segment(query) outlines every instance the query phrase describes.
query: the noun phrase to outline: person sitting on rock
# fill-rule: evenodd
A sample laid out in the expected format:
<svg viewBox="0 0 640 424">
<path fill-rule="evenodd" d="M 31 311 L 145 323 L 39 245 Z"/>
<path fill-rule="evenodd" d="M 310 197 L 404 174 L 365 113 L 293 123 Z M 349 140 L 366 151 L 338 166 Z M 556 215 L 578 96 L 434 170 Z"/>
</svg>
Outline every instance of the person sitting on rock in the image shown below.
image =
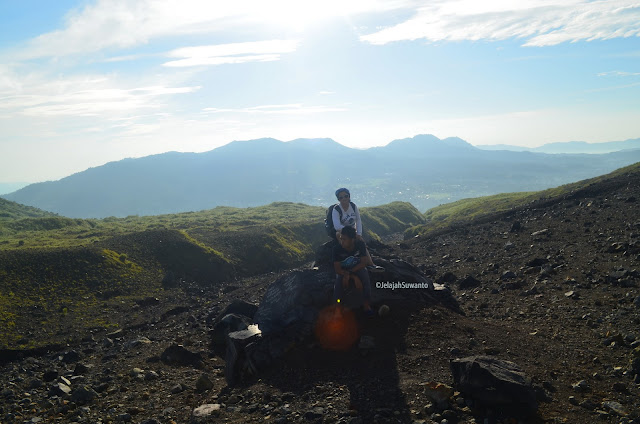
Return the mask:
<svg viewBox="0 0 640 424">
<path fill-rule="evenodd" d="M 341 230 L 347 226 L 353 227 L 356 231 L 356 236 L 357 240 L 364 242 L 362 235 L 363 231 L 362 223 L 359 210 L 355 204 L 350 201 L 350 191 L 346 188 L 340 188 L 335 192 L 336 198 L 340 201 L 334 208 L 332 214 L 333 223 L 336 233 L 335 242 L 339 243 L 341 235 Z M 380 267 L 373 265 L 370 253 L 367 248 L 367 255 L 374 271 L 378 271 Z"/>
<path fill-rule="evenodd" d="M 339 303 L 345 290 L 352 279 L 356 289 L 363 292 L 363 305 L 365 313 L 369 316 L 374 315 L 370 305 L 371 293 L 371 286 L 368 272 L 366 267 L 373 265 L 365 244 L 362 240 L 357 240 L 356 231 L 352 226 L 344 226 L 340 232 L 339 243 L 334 246 L 332 257 L 336 274 L 336 279 L 334 285 L 334 301 Z"/>
<path fill-rule="evenodd" d="M 356 236 L 358 240 L 363 240 L 362 235 L 362 224 L 359 211 L 357 207 L 350 199 L 350 191 L 346 188 L 340 188 L 334 193 L 339 202 L 334 208 L 332 214 L 333 225 L 336 231 L 336 239 L 339 240 L 340 236 L 340 232 L 344 227 L 349 226 L 353 227 L 356 231 Z"/>
</svg>

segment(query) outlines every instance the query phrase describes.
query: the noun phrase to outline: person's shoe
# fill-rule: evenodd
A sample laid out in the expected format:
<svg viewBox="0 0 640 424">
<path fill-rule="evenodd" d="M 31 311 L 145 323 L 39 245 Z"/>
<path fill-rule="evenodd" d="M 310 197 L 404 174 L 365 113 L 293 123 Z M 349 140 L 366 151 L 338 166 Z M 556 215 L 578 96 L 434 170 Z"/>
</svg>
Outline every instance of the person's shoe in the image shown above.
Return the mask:
<svg viewBox="0 0 640 424">
<path fill-rule="evenodd" d="M 385 272 L 385 268 L 380 266 L 374 265 L 372 266 L 367 266 L 367 269 L 371 272 L 376 273 L 380 273 Z"/>
</svg>

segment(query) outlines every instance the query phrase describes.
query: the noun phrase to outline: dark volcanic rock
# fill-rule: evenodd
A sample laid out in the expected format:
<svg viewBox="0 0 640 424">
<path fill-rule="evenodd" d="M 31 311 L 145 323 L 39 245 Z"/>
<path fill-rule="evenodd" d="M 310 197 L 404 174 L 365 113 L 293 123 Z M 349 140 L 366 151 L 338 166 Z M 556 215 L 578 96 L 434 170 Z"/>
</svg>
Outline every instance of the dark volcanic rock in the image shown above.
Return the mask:
<svg viewBox="0 0 640 424">
<path fill-rule="evenodd" d="M 454 385 L 466 397 L 470 398 L 479 403 L 489 407 L 498 407 L 508 409 L 523 415 L 530 415 L 535 413 L 538 407 L 535 391 L 530 381 L 516 364 L 488 356 L 475 356 L 452 360 L 450 365 L 454 380 Z"/>
<path fill-rule="evenodd" d="M 161 355 L 161 361 L 169 365 L 190 366 L 198 368 L 202 366 L 202 358 L 200 354 L 189 351 L 183 345 L 172 345 L 165 349 Z"/>
</svg>

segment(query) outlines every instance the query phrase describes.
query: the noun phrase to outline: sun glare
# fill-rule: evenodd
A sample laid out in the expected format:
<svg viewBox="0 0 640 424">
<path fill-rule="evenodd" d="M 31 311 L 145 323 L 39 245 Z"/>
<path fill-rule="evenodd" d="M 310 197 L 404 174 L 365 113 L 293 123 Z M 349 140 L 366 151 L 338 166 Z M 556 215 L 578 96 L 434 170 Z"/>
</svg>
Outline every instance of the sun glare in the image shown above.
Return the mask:
<svg viewBox="0 0 640 424">
<path fill-rule="evenodd" d="M 302 32 L 325 21 L 346 16 L 353 11 L 353 5 L 345 5 L 344 1 L 330 0 L 307 2 L 296 0 L 278 0 L 270 2 L 258 2 L 256 13 L 265 24 L 275 26 L 286 29 Z"/>
</svg>

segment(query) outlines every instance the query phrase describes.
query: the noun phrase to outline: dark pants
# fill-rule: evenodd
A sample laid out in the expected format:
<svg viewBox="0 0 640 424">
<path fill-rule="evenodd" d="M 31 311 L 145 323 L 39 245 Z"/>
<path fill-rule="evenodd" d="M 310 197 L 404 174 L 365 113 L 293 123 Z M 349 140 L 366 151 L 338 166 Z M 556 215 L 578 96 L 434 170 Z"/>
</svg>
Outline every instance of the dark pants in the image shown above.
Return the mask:
<svg viewBox="0 0 640 424">
<path fill-rule="evenodd" d="M 363 299 L 368 302 L 371 298 L 371 288 L 369 276 L 367 269 L 364 268 L 354 273 L 357 277 L 358 276 L 362 283 L 363 293 Z M 342 285 L 343 277 L 342 275 L 336 275 L 336 279 L 334 285 L 334 298 L 333 296 L 334 303 L 338 299 L 342 299 L 344 290 Z M 352 280 L 350 280 L 350 284 L 354 284 Z"/>
</svg>

